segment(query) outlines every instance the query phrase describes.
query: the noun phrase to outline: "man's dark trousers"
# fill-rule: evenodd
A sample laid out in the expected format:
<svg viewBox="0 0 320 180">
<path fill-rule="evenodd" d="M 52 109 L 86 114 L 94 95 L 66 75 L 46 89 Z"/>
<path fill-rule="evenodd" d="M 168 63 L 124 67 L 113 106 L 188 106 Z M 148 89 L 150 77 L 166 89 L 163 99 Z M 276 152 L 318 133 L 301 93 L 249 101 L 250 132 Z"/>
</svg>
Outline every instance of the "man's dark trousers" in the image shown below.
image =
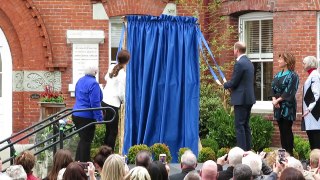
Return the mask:
<svg viewBox="0 0 320 180">
<path fill-rule="evenodd" d="M 246 151 L 252 150 L 251 149 L 251 132 L 249 124 L 250 115 L 251 111 L 252 105 L 236 105 L 234 106 L 235 120 L 235 126 L 236 132 L 237 146 L 241 148 Z"/>
</svg>

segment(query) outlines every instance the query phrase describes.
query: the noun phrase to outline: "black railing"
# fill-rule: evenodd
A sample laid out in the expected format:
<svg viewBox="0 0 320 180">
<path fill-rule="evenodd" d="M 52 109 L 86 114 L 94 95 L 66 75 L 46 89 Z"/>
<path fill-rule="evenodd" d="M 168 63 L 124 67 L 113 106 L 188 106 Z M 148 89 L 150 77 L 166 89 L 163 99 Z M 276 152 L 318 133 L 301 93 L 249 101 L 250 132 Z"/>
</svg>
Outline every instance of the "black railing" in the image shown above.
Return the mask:
<svg viewBox="0 0 320 180">
<path fill-rule="evenodd" d="M 57 125 L 58 129 L 58 133 L 54 131 L 52 136 L 42 141 L 35 144 L 31 147 L 26 150 L 31 150 L 42 146 L 42 144 L 53 141 L 52 143 L 35 152 L 34 154 L 35 156 L 48 149 L 53 147 L 54 149 L 53 153 L 54 155 L 56 150 L 56 146 L 59 142 L 59 148 L 62 149 L 63 147 L 63 141 L 71 137 L 86 128 L 93 125 L 100 124 L 104 124 L 109 123 L 113 121 L 115 117 L 115 110 L 109 107 L 101 107 L 99 108 L 92 108 L 73 110 L 71 108 L 63 110 L 52 115 L 40 122 L 36 123 L 36 124 L 25 129 L 15 134 L 10 137 L 0 141 L 0 144 L 7 142 L 8 144 L 0 148 L 0 152 L 10 147 L 10 157 L 2 161 L 3 164 L 10 161 L 11 166 L 13 164 L 13 160 L 16 156 L 16 152 L 14 148 L 14 145 L 23 140 L 52 125 Z M 93 122 L 79 129 L 75 130 L 73 125 L 71 128 L 65 129 L 64 126 L 64 121 L 59 121 L 70 115 L 74 112 L 90 111 L 99 110 L 105 110 L 110 108 L 114 114 L 111 120 L 99 122 Z M 12 142 L 10 141 L 14 138 L 27 132 L 27 134 Z M 65 132 L 67 132 L 71 130 L 70 134 L 66 135 Z M 32 133 L 28 131 L 33 130 Z"/>
</svg>

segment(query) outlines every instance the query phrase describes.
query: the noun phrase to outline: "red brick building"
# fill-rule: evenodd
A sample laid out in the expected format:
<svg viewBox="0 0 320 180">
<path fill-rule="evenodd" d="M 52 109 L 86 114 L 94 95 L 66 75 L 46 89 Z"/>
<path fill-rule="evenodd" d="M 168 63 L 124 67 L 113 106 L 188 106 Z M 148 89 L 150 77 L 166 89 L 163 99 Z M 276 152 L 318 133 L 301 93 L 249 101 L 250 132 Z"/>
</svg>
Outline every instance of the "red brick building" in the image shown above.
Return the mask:
<svg viewBox="0 0 320 180">
<path fill-rule="evenodd" d="M 162 0 L 48 0 L 0 0 L 0 77 L 1 81 L 0 92 L 0 116 L 1 132 L 6 136 L 12 132 L 16 132 L 38 121 L 39 117 L 39 99 L 30 98 L 31 94 L 40 94 L 43 90 L 43 84 L 54 82 L 56 89 L 62 92 L 66 100 L 67 107 L 72 107 L 74 99 L 71 95 L 73 82 L 73 43 L 80 39 L 69 37 L 68 32 L 76 34 L 81 33 L 85 34 L 92 31 L 102 32 L 102 40 L 95 42 L 98 48 L 99 82 L 104 85 L 103 77 L 109 65 L 114 59 L 122 22 L 120 16 L 131 14 L 142 14 L 159 15 L 165 12 L 180 15 L 190 15 L 194 13 L 193 9 L 199 9 L 200 21 L 203 28 L 215 20 L 207 17 L 203 10 L 213 0 L 203 0 L 203 7 L 201 4 L 191 3 L 186 6 L 180 5 L 175 6 L 175 1 Z M 319 1 L 308 0 L 223 0 L 219 9 L 220 14 L 225 17 L 219 29 L 223 29 L 229 25 L 233 25 L 239 33 L 222 43 L 231 45 L 239 39 L 245 41 L 248 45 L 248 54 L 254 62 L 257 71 L 256 86 L 256 94 L 259 100 L 253 110 L 257 113 L 263 113 L 270 116 L 272 111 L 271 103 L 266 99 L 272 78 L 274 73 L 278 71 L 277 54 L 284 51 L 290 51 L 297 57 L 296 69 L 300 76 L 300 87 L 297 95 L 300 111 L 302 85 L 307 75 L 302 70 L 302 58 L 309 55 L 319 56 L 319 16 L 317 11 L 320 10 Z M 225 51 L 221 57 L 226 62 L 233 60 L 232 51 Z M 300 121 L 296 121 L 295 132 L 299 132 Z M 276 132 L 274 139 L 276 145 L 279 141 L 279 136 Z"/>
<path fill-rule="evenodd" d="M 294 124 L 294 134 L 298 134 L 306 137 L 306 133 L 300 131 L 301 118 L 302 92 L 302 86 L 308 74 L 303 70 L 302 61 L 305 56 L 315 56 L 319 59 L 319 29 L 320 17 L 318 12 L 320 9 L 320 5 L 319 1 L 307 0 L 243 0 L 239 1 L 229 0 L 224 0 L 220 9 L 222 16 L 225 16 L 225 24 L 233 26 L 238 30 L 234 40 L 231 37 L 231 44 L 237 40 L 244 41 L 247 45 L 247 54 L 253 62 L 256 70 L 255 87 L 255 91 L 257 102 L 253 108 L 253 112 L 262 113 L 272 119 L 272 106 L 268 99 L 272 79 L 274 74 L 280 71 L 277 59 L 280 52 L 290 52 L 294 54 L 296 58 L 296 71 L 299 75 L 300 79 L 299 89 L 296 96 L 298 105 L 297 120 Z M 273 139 L 273 145 L 279 145 L 279 133 L 276 123 L 274 122 L 276 129 Z M 231 59 L 232 51 L 227 51 L 222 59 Z"/>
</svg>

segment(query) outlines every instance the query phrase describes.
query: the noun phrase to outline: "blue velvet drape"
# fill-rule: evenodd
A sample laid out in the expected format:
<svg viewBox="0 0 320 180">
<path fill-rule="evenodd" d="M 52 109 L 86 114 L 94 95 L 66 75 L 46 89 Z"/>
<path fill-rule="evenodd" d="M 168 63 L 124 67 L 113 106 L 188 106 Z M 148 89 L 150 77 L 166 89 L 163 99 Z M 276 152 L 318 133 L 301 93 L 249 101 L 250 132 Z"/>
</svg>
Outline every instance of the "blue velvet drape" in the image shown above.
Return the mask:
<svg viewBox="0 0 320 180">
<path fill-rule="evenodd" d="M 197 29 L 197 19 L 192 17 L 178 17 L 163 15 L 159 17 L 149 16 L 127 16 L 128 23 L 127 28 L 127 48 L 131 55 L 131 59 L 127 67 L 125 131 L 124 140 L 124 153 L 127 154 L 128 150 L 132 145 L 143 144 L 150 146 L 156 143 L 166 143 L 169 147 L 173 158 L 173 162 L 177 162 L 177 154 L 180 147 L 188 147 L 196 154 L 198 154 L 198 147 L 199 93 L 200 89 L 199 76 L 199 59 Z"/>
</svg>

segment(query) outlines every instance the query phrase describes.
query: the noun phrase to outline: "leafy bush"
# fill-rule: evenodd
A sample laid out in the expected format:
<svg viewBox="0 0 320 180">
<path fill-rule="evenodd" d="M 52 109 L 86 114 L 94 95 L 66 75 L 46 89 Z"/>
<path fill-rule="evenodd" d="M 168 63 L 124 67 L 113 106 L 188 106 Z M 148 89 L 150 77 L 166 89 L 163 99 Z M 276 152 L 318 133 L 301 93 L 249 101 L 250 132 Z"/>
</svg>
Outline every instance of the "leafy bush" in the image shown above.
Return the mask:
<svg viewBox="0 0 320 180">
<path fill-rule="evenodd" d="M 202 147 L 209 147 L 215 152 L 217 152 L 219 148 L 219 146 L 216 140 L 208 138 L 204 139 L 201 140 Z"/>
<path fill-rule="evenodd" d="M 211 139 L 215 140 L 218 144 L 218 148 L 225 147 L 234 147 L 236 144 L 236 137 L 235 132 L 234 119 L 233 115 L 232 115 L 221 108 L 217 108 L 212 115 L 208 120 L 207 124 L 209 132 L 207 139 Z M 260 116 L 251 116 L 250 122 L 250 126 L 252 135 L 252 149 L 256 151 L 261 151 L 264 147 L 269 147 L 271 143 L 272 135 L 274 128 L 272 122 L 269 121 Z M 214 145 L 211 147 L 215 148 Z"/>
<path fill-rule="evenodd" d="M 145 144 L 141 144 L 139 145 L 135 145 L 129 148 L 128 156 L 128 160 L 129 164 L 135 164 L 135 160 L 137 153 L 143 150 L 146 150 L 150 152 L 150 148 L 146 145 Z"/>
<path fill-rule="evenodd" d="M 294 138 L 294 148 L 298 155 L 299 155 L 299 159 L 304 160 L 309 159 L 310 155 L 310 146 L 308 141 L 306 140 L 305 140 L 299 136 L 295 135 Z"/>
<path fill-rule="evenodd" d="M 178 160 L 179 164 L 181 161 L 181 157 L 184 153 L 186 151 L 191 149 L 184 147 L 186 148 L 180 148 L 178 154 Z"/>
<path fill-rule="evenodd" d="M 228 148 L 222 148 L 218 150 L 217 154 L 217 158 L 221 157 L 228 153 L 230 149 Z"/>
<path fill-rule="evenodd" d="M 200 127 L 199 134 L 201 139 L 205 138 L 208 133 L 209 133 L 209 129 L 207 128 L 208 120 L 209 119 L 211 118 L 213 113 L 217 108 L 221 108 L 230 109 L 230 105 L 228 105 L 229 100 L 230 96 L 225 96 L 223 88 L 214 82 L 211 73 L 210 73 L 207 65 L 203 63 L 202 63 L 200 67 L 200 82 L 201 80 L 200 87 L 200 108 L 199 121 L 200 119 L 199 126 Z"/>
<path fill-rule="evenodd" d="M 198 162 L 204 162 L 208 160 L 216 160 L 215 153 L 210 147 L 204 147 L 206 148 L 202 148 L 199 153 L 198 160 Z"/>
<path fill-rule="evenodd" d="M 234 120 L 233 116 L 228 113 L 222 108 L 217 108 L 213 113 L 211 117 L 208 120 L 207 126 L 209 131 L 208 137 L 206 138 L 210 139 L 214 139 L 218 144 L 219 148 L 224 147 L 234 147 L 236 144 L 234 121 Z"/>
<path fill-rule="evenodd" d="M 271 121 L 266 120 L 261 116 L 251 116 L 250 121 L 250 125 L 252 136 L 252 149 L 254 149 L 256 151 L 261 151 L 263 148 L 268 147 L 271 145 L 271 141 L 273 132 L 274 131 L 274 127 Z"/>
<path fill-rule="evenodd" d="M 160 154 L 166 154 L 166 159 L 168 163 L 170 163 L 172 158 L 169 148 L 167 145 L 159 143 L 155 143 L 157 144 L 152 145 L 150 148 L 153 155 L 154 159 L 157 159 L 158 158 Z"/>
</svg>

